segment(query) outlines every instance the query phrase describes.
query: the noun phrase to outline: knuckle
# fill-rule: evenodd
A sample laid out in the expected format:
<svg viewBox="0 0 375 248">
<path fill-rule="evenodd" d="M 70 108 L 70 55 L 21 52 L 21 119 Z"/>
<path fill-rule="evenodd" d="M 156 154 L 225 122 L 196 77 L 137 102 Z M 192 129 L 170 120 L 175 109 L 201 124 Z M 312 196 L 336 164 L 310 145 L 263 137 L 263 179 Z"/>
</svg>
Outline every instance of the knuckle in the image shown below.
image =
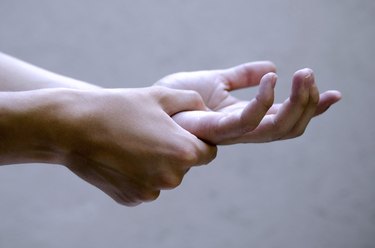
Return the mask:
<svg viewBox="0 0 375 248">
<path fill-rule="evenodd" d="M 139 205 L 143 202 L 148 202 L 156 200 L 159 196 L 161 191 L 157 190 L 138 190 L 133 192 L 132 196 L 127 195 L 123 194 L 116 196 L 118 197 L 113 198 L 118 204 L 126 206 L 131 207 Z"/>
<path fill-rule="evenodd" d="M 219 149 L 215 146 L 212 146 L 210 152 L 210 156 L 208 162 L 207 160 L 207 164 L 216 158 L 218 150 Z"/>
<path fill-rule="evenodd" d="M 198 101 L 199 100 L 201 100 L 200 94 L 198 92 L 191 90 L 186 91 L 189 92 L 190 96 L 194 99 Z"/>
<path fill-rule="evenodd" d="M 139 205 L 144 202 L 148 202 L 157 199 L 160 193 L 160 190 L 157 190 L 152 187 L 147 187 L 138 185 L 138 186 L 134 185 L 129 187 L 125 188 L 122 187 L 112 192 L 110 196 L 115 200 L 118 204 L 126 206 L 131 207 Z"/>
<path fill-rule="evenodd" d="M 299 127 L 292 130 L 292 131 L 281 137 L 281 139 L 289 139 L 296 138 L 302 136 L 305 132 L 305 127 L 303 128 Z"/>
<path fill-rule="evenodd" d="M 148 202 L 156 200 L 159 196 L 160 195 L 160 191 L 159 190 L 155 191 L 151 190 L 146 190 L 148 191 L 144 191 L 140 193 L 138 197 L 139 197 L 139 199 L 143 202 Z"/>
<path fill-rule="evenodd" d="M 182 180 L 182 177 L 177 176 L 172 173 L 168 174 L 165 174 L 159 178 L 160 182 L 159 183 L 162 188 L 167 189 L 172 189 L 177 187 L 181 184 Z"/>
<path fill-rule="evenodd" d="M 176 148 L 174 155 L 175 160 L 180 164 L 183 165 L 193 165 L 197 163 L 199 157 L 197 152 L 194 146 L 186 144 L 178 148 Z"/>
<path fill-rule="evenodd" d="M 204 107 L 205 105 L 203 100 L 201 96 L 198 92 L 191 90 L 187 91 L 187 93 L 188 93 L 192 103 L 193 103 L 194 107 L 194 108 L 199 109 L 205 108 Z"/>
<path fill-rule="evenodd" d="M 298 129 L 293 132 L 292 133 L 293 138 L 294 137 L 298 137 L 302 136 L 305 132 L 305 129 L 303 128 L 299 128 L 301 129 Z"/>
<path fill-rule="evenodd" d="M 176 91 L 178 90 L 163 86 L 152 86 L 154 87 L 149 87 L 150 89 L 150 94 L 156 98 L 159 102 L 164 103 L 168 102 L 169 101 L 175 97 L 176 93 Z"/>
<path fill-rule="evenodd" d="M 169 88 L 168 88 L 161 86 L 153 86 L 155 87 L 150 87 L 150 94 L 159 99 L 162 100 L 168 97 L 169 95 Z"/>
<path fill-rule="evenodd" d="M 129 207 L 133 207 L 141 204 L 142 202 L 138 200 L 133 199 L 131 200 L 130 200 L 126 197 L 115 197 L 117 198 L 113 198 L 118 204 Z"/>
</svg>

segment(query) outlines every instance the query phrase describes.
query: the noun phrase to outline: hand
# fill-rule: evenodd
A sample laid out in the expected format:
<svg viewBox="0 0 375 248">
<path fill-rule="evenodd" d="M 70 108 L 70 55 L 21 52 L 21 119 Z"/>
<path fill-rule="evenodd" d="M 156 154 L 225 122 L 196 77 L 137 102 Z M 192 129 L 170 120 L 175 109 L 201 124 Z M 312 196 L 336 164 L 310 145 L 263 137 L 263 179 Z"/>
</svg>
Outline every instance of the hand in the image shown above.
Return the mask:
<svg viewBox="0 0 375 248">
<path fill-rule="evenodd" d="M 201 109 L 205 106 L 197 92 L 168 89 L 163 87 L 151 87 L 140 89 L 106 89 L 79 91 L 66 89 L 59 93 L 55 99 L 62 99 L 57 106 L 44 112 L 41 118 L 48 119 L 48 123 L 54 123 L 43 132 L 53 134 L 59 150 L 62 163 L 79 176 L 102 190 L 118 202 L 127 205 L 136 205 L 142 202 L 156 199 L 162 189 L 170 189 L 179 185 L 183 177 L 190 167 L 209 163 L 216 155 L 216 147 L 208 145 L 176 124 L 170 116 L 181 111 Z"/>
<path fill-rule="evenodd" d="M 292 81 L 292 89 L 290 97 L 283 104 L 273 104 L 274 98 L 274 89 L 277 79 L 275 66 L 270 62 L 254 62 L 240 65 L 226 70 L 221 70 L 177 73 L 170 75 L 158 81 L 156 85 L 177 89 L 185 89 L 197 91 L 203 99 L 208 109 L 204 111 L 189 111 L 176 114 L 172 117 L 178 124 L 201 139 L 214 144 L 255 143 L 294 138 L 303 134 L 309 122 L 313 117 L 323 113 L 333 104 L 341 99 L 341 94 L 336 91 L 329 91 L 319 94 L 314 78 L 312 70 L 306 69 L 295 72 Z M 250 101 L 242 101 L 232 96 L 229 91 L 259 85 L 259 91 L 255 98 Z"/>
</svg>

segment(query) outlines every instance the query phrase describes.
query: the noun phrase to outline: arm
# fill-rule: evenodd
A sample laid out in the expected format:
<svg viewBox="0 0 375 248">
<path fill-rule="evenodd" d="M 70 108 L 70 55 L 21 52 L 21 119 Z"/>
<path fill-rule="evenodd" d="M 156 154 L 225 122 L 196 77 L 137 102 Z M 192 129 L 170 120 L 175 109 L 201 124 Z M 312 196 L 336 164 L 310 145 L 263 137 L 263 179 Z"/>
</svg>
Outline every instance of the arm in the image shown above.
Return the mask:
<svg viewBox="0 0 375 248">
<path fill-rule="evenodd" d="M 162 189 L 169 189 L 178 186 L 189 168 L 210 162 L 216 155 L 216 147 L 208 145 L 176 124 L 170 116 L 182 111 L 194 109 L 204 109 L 204 104 L 197 92 L 169 89 L 162 87 L 153 87 L 138 89 L 102 89 L 53 74 L 3 56 L 0 81 L 1 90 L 8 90 L 0 93 L 0 165 L 35 162 L 62 164 L 79 176 L 102 190 L 119 203 L 133 205 L 156 199 Z M 78 87 L 84 88 L 84 90 L 71 89 L 59 87 Z M 51 89 L 37 89 L 51 86 Z"/>
<path fill-rule="evenodd" d="M 25 62 L 0 52 L 0 91 L 21 91 L 38 89 L 49 88 L 62 88 L 85 89 L 97 89 L 101 87 L 91 84 L 67 77 L 48 71 Z"/>
</svg>

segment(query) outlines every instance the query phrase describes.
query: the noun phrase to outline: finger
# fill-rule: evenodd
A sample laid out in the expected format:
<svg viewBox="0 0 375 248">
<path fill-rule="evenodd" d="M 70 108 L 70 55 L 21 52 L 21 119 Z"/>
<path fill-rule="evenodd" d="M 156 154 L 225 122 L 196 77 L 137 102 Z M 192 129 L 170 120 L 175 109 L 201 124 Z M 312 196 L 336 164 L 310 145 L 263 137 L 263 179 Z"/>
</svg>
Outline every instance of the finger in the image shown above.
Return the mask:
<svg viewBox="0 0 375 248">
<path fill-rule="evenodd" d="M 309 69 L 304 69 L 295 73 L 293 78 L 292 91 L 291 95 L 287 101 L 283 104 L 278 112 L 275 116 L 273 126 L 274 128 L 273 132 L 276 139 L 281 137 L 290 131 L 301 117 L 305 110 L 307 106 L 309 98 L 309 89 L 312 82 L 312 71 Z"/>
<path fill-rule="evenodd" d="M 311 84 L 311 80 L 310 80 L 312 72 L 310 69 L 304 69 L 295 73 L 293 80 L 291 96 L 280 106 L 276 114 L 272 115 L 267 115 L 261 122 L 257 128 L 253 131 L 247 134 L 242 138 L 241 142 L 267 142 L 280 139 L 290 131 L 296 124 L 303 114 L 308 103 L 309 95 L 309 89 Z"/>
<path fill-rule="evenodd" d="M 272 62 L 266 61 L 259 61 L 257 62 L 252 62 L 240 65 L 229 69 L 223 70 L 223 76 L 227 81 L 223 83 L 225 83 L 228 91 L 254 86 L 259 84 L 262 77 L 266 74 L 270 72 L 276 72 L 276 66 Z"/>
<path fill-rule="evenodd" d="M 320 98 L 315 114 L 315 116 L 319 115 L 323 113 L 327 110 L 328 110 L 330 106 L 341 100 L 342 96 L 340 92 L 333 90 L 329 91 L 320 94 L 319 100 Z M 268 114 L 276 114 L 280 108 L 282 104 L 274 104 L 269 110 L 267 113 Z"/>
<path fill-rule="evenodd" d="M 315 116 L 319 115 L 323 113 L 328 110 L 330 106 L 331 106 L 340 100 L 341 100 L 342 96 L 340 92 L 336 91 L 329 91 L 322 93 L 320 96 L 320 100 L 315 113 Z"/>
<path fill-rule="evenodd" d="M 212 117 L 216 120 L 216 116 L 207 115 L 204 113 L 213 113 L 215 112 L 201 111 L 185 111 L 176 114 L 172 117 L 178 129 L 179 136 L 182 141 L 178 146 L 175 145 L 173 149 L 177 151 L 176 155 L 176 161 L 179 161 L 179 164 L 183 165 L 184 171 L 189 168 L 193 166 L 197 166 L 207 164 L 211 162 L 216 157 L 217 153 L 217 148 L 215 143 L 205 139 L 206 136 L 209 131 L 206 127 L 212 120 Z"/>
<path fill-rule="evenodd" d="M 152 87 L 155 92 L 158 100 L 165 112 L 167 112 L 169 116 L 171 116 L 179 112 L 191 110 L 207 110 L 207 109 L 202 98 L 196 91 L 188 90 L 180 90 L 172 89 L 164 87 Z"/>
<path fill-rule="evenodd" d="M 274 98 L 274 90 L 276 83 L 277 79 L 277 75 L 274 73 L 268 73 L 262 77 L 258 93 L 254 99 L 250 101 L 250 103 L 246 106 L 241 115 L 241 129 L 243 130 L 243 134 L 249 132 L 255 129 L 259 124 L 270 108 L 273 104 Z"/>
<path fill-rule="evenodd" d="M 218 127 L 217 122 L 219 121 L 223 114 L 218 112 L 206 111 L 183 111 L 185 112 L 180 112 L 172 116 L 173 120 L 183 129 L 187 131 L 187 133 L 212 144 L 217 144 L 215 137 L 215 133 L 214 127 Z"/>
<path fill-rule="evenodd" d="M 119 203 L 124 205 L 131 206 L 136 206 L 144 202 L 150 202 L 155 200 L 159 197 L 160 193 L 160 189 L 142 188 L 138 188 L 131 193 L 131 197 L 127 191 L 132 191 L 128 188 L 125 188 L 114 194 L 117 196 L 110 196 L 114 199 Z"/>
<path fill-rule="evenodd" d="M 86 170 L 81 166 L 77 166 L 74 164 L 69 164 L 68 167 L 71 171 L 89 183 L 97 187 L 109 196 L 118 203 L 122 205 L 131 206 L 137 206 L 143 202 L 135 195 L 140 185 L 135 184 L 133 180 L 122 173 L 120 173 L 115 170 L 94 161 L 90 161 L 90 170 Z M 82 165 L 85 160 L 80 159 L 78 165 Z"/>
<path fill-rule="evenodd" d="M 276 83 L 277 77 L 275 73 L 268 73 L 262 77 L 258 93 L 256 97 L 250 101 L 248 105 L 240 112 L 231 114 L 223 117 L 219 122 L 217 122 L 218 127 L 211 127 L 217 132 L 212 134 L 216 137 L 221 137 L 221 141 L 222 140 L 230 138 L 231 139 L 242 136 L 243 134 L 251 131 L 255 129 L 259 124 L 269 109 L 272 105 L 274 100 L 274 88 Z"/>
<path fill-rule="evenodd" d="M 193 166 L 205 165 L 209 163 L 216 158 L 217 154 L 217 149 L 216 145 L 212 145 L 205 142 L 204 142 L 198 138 L 196 138 L 195 142 L 196 148 L 196 152 L 198 155 L 196 161 L 195 160 Z"/>
<path fill-rule="evenodd" d="M 314 81 L 314 77 L 312 73 L 311 78 L 312 84 L 311 84 L 309 92 L 310 92 L 309 97 L 309 101 L 305 110 L 300 119 L 290 132 L 281 139 L 288 139 L 297 137 L 302 135 L 311 119 L 314 117 L 319 101 L 319 91 Z"/>
<path fill-rule="evenodd" d="M 191 133 L 187 130 L 183 130 L 187 133 L 184 136 L 188 138 L 188 139 L 184 141 L 182 146 L 179 148 L 175 147 L 179 150 L 178 154 L 178 158 L 176 158 L 176 161 L 179 161 L 183 168 L 182 172 L 183 174 L 191 167 L 196 166 L 205 165 L 209 163 L 216 158 L 217 153 L 217 149 L 216 145 L 205 142 Z M 188 112 L 183 112 L 186 113 Z"/>
<path fill-rule="evenodd" d="M 188 111 L 179 113 L 173 116 L 173 119 L 182 127 L 199 138 L 212 144 L 222 144 L 225 140 L 225 143 L 236 143 L 237 138 L 241 137 L 245 133 L 256 128 L 259 124 L 273 102 L 274 98 L 274 89 L 277 78 L 276 74 L 272 73 L 267 73 L 262 79 L 258 94 L 255 99 L 254 99 L 242 109 L 235 112 L 224 113 L 205 111 Z"/>
</svg>

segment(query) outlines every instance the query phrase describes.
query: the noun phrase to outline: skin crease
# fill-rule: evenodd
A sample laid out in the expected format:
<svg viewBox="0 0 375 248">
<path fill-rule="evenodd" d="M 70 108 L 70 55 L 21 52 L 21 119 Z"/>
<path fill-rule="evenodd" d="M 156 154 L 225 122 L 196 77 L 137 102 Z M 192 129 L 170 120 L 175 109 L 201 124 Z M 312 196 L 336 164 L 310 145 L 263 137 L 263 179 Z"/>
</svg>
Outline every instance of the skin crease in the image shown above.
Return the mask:
<svg viewBox="0 0 375 248">
<path fill-rule="evenodd" d="M 277 78 L 274 65 L 270 62 L 253 62 L 222 70 L 177 73 L 168 76 L 157 82 L 155 86 L 136 89 L 104 89 L 94 85 L 53 73 L 0 53 L 0 145 L 0 165 L 35 162 L 62 164 L 83 179 L 99 188 L 119 203 L 130 206 L 157 199 L 160 190 L 175 188 L 180 184 L 185 174 L 191 167 L 208 163 L 215 158 L 218 144 L 255 143 L 294 138 L 302 134 L 313 117 L 322 113 L 342 97 L 338 91 L 330 91 L 319 94 L 312 71 L 307 68 L 296 72 L 292 80 L 292 89 L 290 97 L 283 104 L 274 104 L 274 89 Z M 259 85 L 259 91 L 255 98 L 248 101 L 242 101 L 231 96 L 230 91 Z"/>
</svg>

